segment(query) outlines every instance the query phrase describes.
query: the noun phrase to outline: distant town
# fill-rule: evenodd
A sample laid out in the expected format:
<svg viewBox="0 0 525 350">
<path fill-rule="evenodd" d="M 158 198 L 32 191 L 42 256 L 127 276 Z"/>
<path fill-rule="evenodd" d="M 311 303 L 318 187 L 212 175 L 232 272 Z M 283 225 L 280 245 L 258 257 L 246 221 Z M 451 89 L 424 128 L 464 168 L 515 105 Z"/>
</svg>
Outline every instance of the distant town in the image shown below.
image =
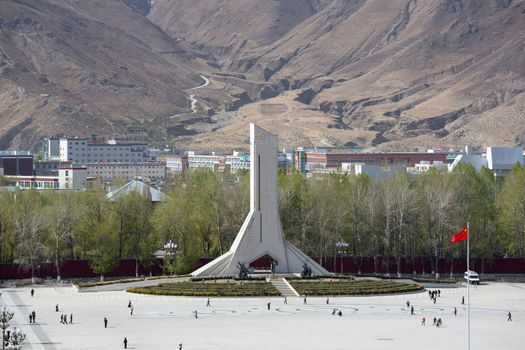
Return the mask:
<svg viewBox="0 0 525 350">
<path fill-rule="evenodd" d="M 184 172 L 188 169 L 207 168 L 215 172 L 232 173 L 250 170 L 250 158 L 247 152 L 234 151 L 230 154 L 208 153 L 201 153 L 191 150 L 159 149 L 150 147 L 145 132 L 131 129 L 127 134 L 117 137 L 83 137 L 69 136 L 45 138 L 42 143 L 41 151 L 34 153 L 22 150 L 10 151 L 0 151 L 0 175 L 5 179 L 4 184 L 11 188 L 45 190 L 85 190 L 96 184 L 104 186 L 117 179 L 127 181 L 140 180 L 161 189 L 170 175 Z M 425 152 L 390 152 L 370 151 L 355 149 L 322 147 L 282 149 L 278 154 L 278 169 L 285 172 L 296 171 L 310 177 L 333 173 L 358 175 L 364 174 L 376 180 L 401 172 L 417 175 L 434 169 L 438 171 L 451 171 L 459 164 L 471 164 L 478 172 L 483 168 L 491 169 L 495 177 L 504 177 L 516 163 L 524 165 L 524 150 L 519 147 L 488 147 L 484 150 L 474 150 L 467 146 L 463 149 L 429 149 Z"/>
</svg>

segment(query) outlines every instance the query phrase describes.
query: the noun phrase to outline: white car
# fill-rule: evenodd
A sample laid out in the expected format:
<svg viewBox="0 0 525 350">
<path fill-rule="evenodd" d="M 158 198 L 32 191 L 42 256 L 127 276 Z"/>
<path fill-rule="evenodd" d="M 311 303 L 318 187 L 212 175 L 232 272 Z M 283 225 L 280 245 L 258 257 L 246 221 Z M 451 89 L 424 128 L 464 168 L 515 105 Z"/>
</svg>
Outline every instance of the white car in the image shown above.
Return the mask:
<svg viewBox="0 0 525 350">
<path fill-rule="evenodd" d="M 464 278 L 470 282 L 470 284 L 475 284 L 479 285 L 480 279 L 479 280 L 479 275 L 474 271 L 466 271 L 464 274 Z"/>
</svg>

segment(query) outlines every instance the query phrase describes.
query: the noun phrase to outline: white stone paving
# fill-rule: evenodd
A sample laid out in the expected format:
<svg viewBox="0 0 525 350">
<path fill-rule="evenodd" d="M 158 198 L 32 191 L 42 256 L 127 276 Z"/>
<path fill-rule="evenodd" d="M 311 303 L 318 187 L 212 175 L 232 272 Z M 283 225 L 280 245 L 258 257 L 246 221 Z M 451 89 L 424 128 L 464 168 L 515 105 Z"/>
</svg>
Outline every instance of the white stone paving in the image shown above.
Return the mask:
<svg viewBox="0 0 525 350">
<path fill-rule="evenodd" d="M 303 305 L 303 298 L 288 298 L 288 305 L 283 305 L 283 298 L 211 298 L 212 307 L 206 307 L 206 298 L 146 296 L 117 292 L 79 293 L 72 288 L 35 287 L 35 298 L 30 297 L 30 288 L 1 289 L 0 305 L 6 304 L 15 311 L 16 315 L 13 325 L 21 327 L 29 336 L 24 349 L 121 349 L 124 336 L 129 340 L 128 349 L 178 349 L 178 343 L 183 342 L 183 349 L 248 349 L 252 350 L 285 349 L 466 349 L 466 309 L 460 306 L 461 296 L 467 291 L 463 288 L 443 289 L 440 297 L 435 305 L 428 298 L 427 293 L 379 297 L 352 297 L 330 298 L 330 305 L 326 305 L 326 298 L 308 298 L 308 305 Z M 492 283 L 472 288 L 472 349 L 525 350 L 525 284 Z M 59 323 L 61 313 L 74 314 L 74 325 L 64 325 Z M 37 315 L 37 325 L 29 325 L 27 317 L 33 309 Z M 442 317 L 444 328 L 431 327 L 433 317 Z M 414 305 L 416 316 L 411 316 L 406 307 L 407 299 Z M 134 305 L 134 315 L 130 317 L 127 303 L 130 298 Z M 331 316 L 333 307 L 343 311 L 343 317 Z M 513 315 L 514 322 L 505 321 L 509 309 Z M 109 328 L 103 329 L 103 317 L 109 318 Z M 427 326 L 421 326 L 421 316 L 427 317 Z M 458 306 L 458 317 L 453 316 L 453 306 Z M 199 317 L 195 319 L 192 313 L 197 308 Z M 61 312 L 55 313 L 55 304 L 60 306 Z M 271 310 L 267 310 L 267 301 L 271 301 Z"/>
</svg>

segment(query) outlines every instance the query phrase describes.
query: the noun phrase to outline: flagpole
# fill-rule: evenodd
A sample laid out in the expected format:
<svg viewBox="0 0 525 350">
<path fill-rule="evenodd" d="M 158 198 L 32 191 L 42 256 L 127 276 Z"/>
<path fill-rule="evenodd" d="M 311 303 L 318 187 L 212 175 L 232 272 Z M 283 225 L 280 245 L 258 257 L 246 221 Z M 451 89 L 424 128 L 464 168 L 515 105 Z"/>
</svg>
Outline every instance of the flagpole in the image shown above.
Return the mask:
<svg viewBox="0 0 525 350">
<path fill-rule="evenodd" d="M 470 233 L 469 224 L 467 221 L 467 303 L 468 335 L 468 350 L 470 350 L 470 271 L 469 260 L 470 262 L 469 255 L 469 249 Z"/>
</svg>

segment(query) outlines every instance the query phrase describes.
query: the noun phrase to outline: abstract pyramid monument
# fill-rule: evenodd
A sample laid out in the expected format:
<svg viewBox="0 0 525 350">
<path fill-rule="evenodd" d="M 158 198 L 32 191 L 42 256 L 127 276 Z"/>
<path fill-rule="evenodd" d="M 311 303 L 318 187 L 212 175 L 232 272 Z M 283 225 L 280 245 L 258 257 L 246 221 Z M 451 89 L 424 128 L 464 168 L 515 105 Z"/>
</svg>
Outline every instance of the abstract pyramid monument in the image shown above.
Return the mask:
<svg viewBox="0 0 525 350">
<path fill-rule="evenodd" d="M 245 263 L 247 267 L 252 262 L 264 257 L 270 257 L 275 263 L 275 273 L 283 274 L 303 272 L 303 264 L 306 263 L 314 275 L 329 275 L 326 270 L 289 242 L 284 239 L 282 226 L 278 212 L 277 163 L 278 144 L 277 137 L 258 127 L 254 124 L 250 124 L 250 211 L 244 222 L 229 251 L 221 256 L 202 267 L 192 273 L 193 276 L 231 276 L 238 275 L 239 271 L 238 262 Z"/>
</svg>

